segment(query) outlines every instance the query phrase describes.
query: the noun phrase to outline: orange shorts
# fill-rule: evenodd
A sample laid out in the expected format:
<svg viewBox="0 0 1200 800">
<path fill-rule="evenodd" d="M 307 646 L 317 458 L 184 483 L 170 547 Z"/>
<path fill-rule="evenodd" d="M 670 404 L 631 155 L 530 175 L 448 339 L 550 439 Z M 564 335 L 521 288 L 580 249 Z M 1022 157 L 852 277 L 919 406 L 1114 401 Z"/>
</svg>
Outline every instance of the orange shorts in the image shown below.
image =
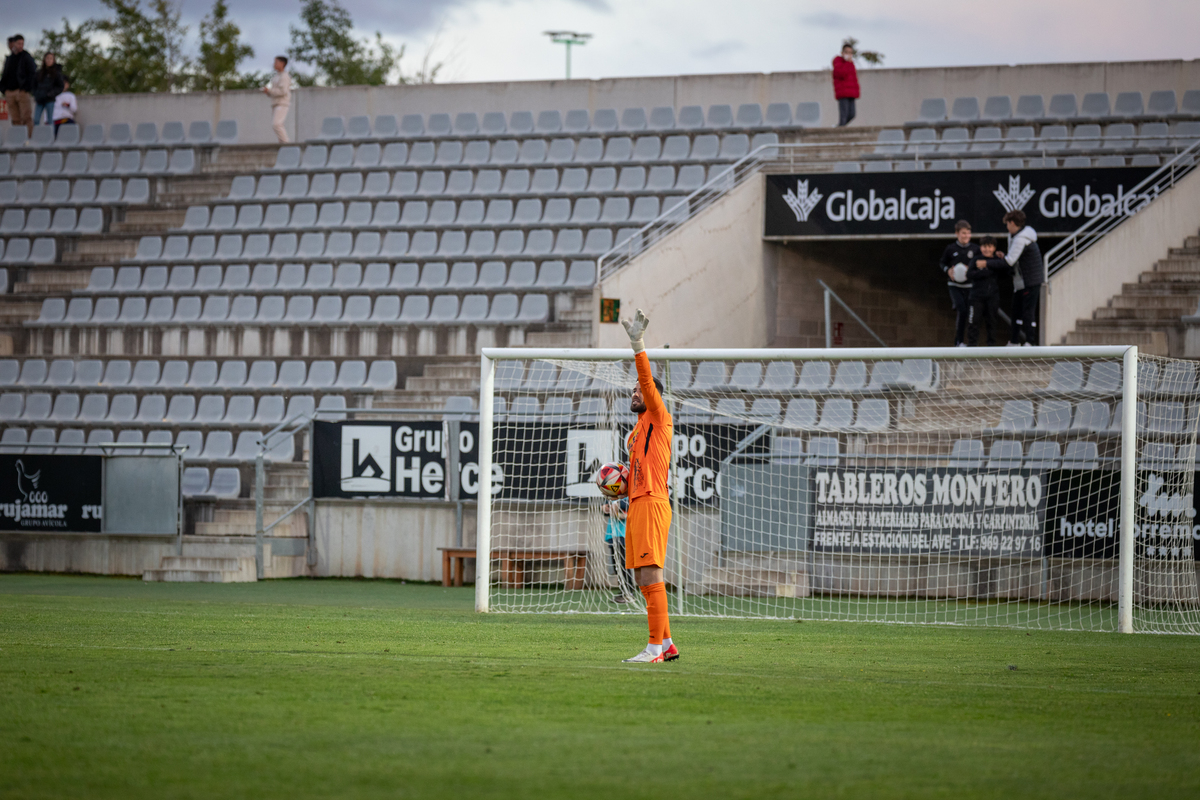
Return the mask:
<svg viewBox="0 0 1200 800">
<path fill-rule="evenodd" d="M 664 567 L 668 534 L 672 516 L 670 501 L 644 496 L 630 502 L 626 523 L 626 568 L 631 569 L 646 566 Z"/>
</svg>

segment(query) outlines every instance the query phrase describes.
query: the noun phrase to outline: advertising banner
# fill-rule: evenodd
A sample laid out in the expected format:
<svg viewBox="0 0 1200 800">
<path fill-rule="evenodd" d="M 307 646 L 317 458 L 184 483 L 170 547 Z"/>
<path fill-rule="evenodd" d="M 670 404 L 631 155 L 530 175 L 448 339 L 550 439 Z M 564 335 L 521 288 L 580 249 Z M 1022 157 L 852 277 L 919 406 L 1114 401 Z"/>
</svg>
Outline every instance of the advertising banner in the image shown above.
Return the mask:
<svg viewBox="0 0 1200 800">
<path fill-rule="evenodd" d="M 1067 557 L 1118 558 L 1119 549 L 1120 517 L 1120 472 L 1113 470 L 1064 470 L 1050 472 L 1047 496 L 1046 542 L 1048 555 Z M 1136 484 L 1135 549 L 1139 557 L 1161 561 L 1200 559 L 1200 525 L 1197 520 L 1196 493 L 1196 474 L 1190 474 L 1186 493 L 1171 489 L 1179 484 L 1179 474 L 1139 471 Z"/>
<path fill-rule="evenodd" d="M 951 239 L 957 219 L 968 219 L 979 232 L 1005 230 L 1001 220 L 1006 211 L 1021 209 L 1039 235 L 1068 235 L 1087 220 L 1098 215 L 1116 216 L 1135 213 L 1154 199 L 1154 194 L 1133 194 L 1130 190 L 1154 170 L 1150 168 L 1110 168 L 1102 169 L 1050 169 L 882 173 L 828 173 L 805 175 L 767 175 L 766 183 L 765 237 L 823 237 L 944 235 Z"/>
<path fill-rule="evenodd" d="M 596 498 L 602 496 L 590 479 L 601 465 L 610 461 L 629 462 L 625 442 L 631 428 L 622 428 L 616 432 L 609 428 L 599 429 L 567 426 L 510 424 L 496 427 L 495 457 L 504 475 L 504 487 L 500 497 L 525 499 Z M 727 424 L 681 424 L 674 427 L 673 443 L 676 466 L 675 484 L 669 490 L 679 492 L 680 503 L 710 505 L 717 502 L 722 464 L 757 427 L 753 425 Z M 771 438 L 768 432 L 742 448 L 738 456 L 760 458 L 770 453 Z"/>
<path fill-rule="evenodd" d="M 923 470 L 889 470 L 819 469 L 812 472 L 813 545 L 816 552 L 861 554 L 1008 556 L 1036 556 L 1042 554 L 1045 513 L 1044 475 L 1037 471 L 983 472 L 940 468 Z"/>
<path fill-rule="evenodd" d="M 70 455 L 44 455 L 23 453 L 0 455 L 0 530 L 25 531 L 102 532 L 102 458 L 98 456 Z"/>
<path fill-rule="evenodd" d="M 315 497 L 352 498 L 381 497 L 402 497 L 418 499 L 444 499 L 446 495 L 446 446 L 445 423 L 438 421 L 401 422 L 315 422 L 313 432 L 313 491 Z"/>
</svg>

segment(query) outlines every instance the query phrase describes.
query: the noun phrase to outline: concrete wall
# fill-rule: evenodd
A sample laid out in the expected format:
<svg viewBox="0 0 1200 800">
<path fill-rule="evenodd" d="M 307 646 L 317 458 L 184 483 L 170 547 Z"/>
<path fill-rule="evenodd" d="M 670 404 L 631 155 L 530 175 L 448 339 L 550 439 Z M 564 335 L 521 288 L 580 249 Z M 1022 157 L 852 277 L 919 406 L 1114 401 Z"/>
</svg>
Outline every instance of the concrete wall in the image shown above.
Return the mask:
<svg viewBox="0 0 1200 800">
<path fill-rule="evenodd" d="M 1045 317 L 1046 344 L 1059 344 L 1080 319 L 1091 319 L 1094 310 L 1105 306 L 1112 297 L 1121 293 L 1123 283 L 1137 282 L 1139 274 L 1152 268 L 1155 260 L 1166 257 L 1168 248 L 1181 246 L 1185 238 L 1196 234 L 1200 221 L 1200 170 L 1194 170 L 1175 186 L 1133 217 L 1125 221 L 1082 255 L 1055 274 L 1051 281 Z"/>
<path fill-rule="evenodd" d="M 288 123 L 295 139 L 315 135 L 323 117 L 332 115 L 417 113 L 557 110 L 694 105 L 817 101 L 822 104 L 823 125 L 837 122 L 829 70 L 820 71 L 647 77 L 591 80 L 437 84 L 433 85 L 296 89 Z M 895 125 L 915 118 L 922 98 L 969 96 L 1040 94 L 1084 92 L 1174 89 L 1180 96 L 1185 89 L 1200 87 L 1200 61 L 1161 61 L 903 69 L 861 69 L 862 96 L 855 125 Z M 79 121 L 85 123 L 152 121 L 237 119 L 243 143 L 273 142 L 268 98 L 256 91 L 213 93 L 86 96 L 80 99 Z"/>
<path fill-rule="evenodd" d="M 0 535 L 0 571 L 16 571 L 99 574 L 141 576 L 145 570 L 159 568 L 164 556 L 179 554 L 176 537 L 124 537 L 101 535 L 57 535 L 6 533 Z"/>
<path fill-rule="evenodd" d="M 601 296 L 620 299 L 623 318 L 641 307 L 652 320 L 646 345 L 656 348 L 667 342 L 676 347 L 764 347 L 770 344 L 774 313 L 773 265 L 763 258 L 766 246 L 762 238 L 764 196 L 763 175 L 755 175 L 652 247 L 620 271 L 600 283 Z M 596 340 L 600 347 L 628 347 L 628 338 L 620 324 L 598 324 Z"/>
<path fill-rule="evenodd" d="M 440 581 L 442 577 L 442 555 L 436 548 L 457 546 L 454 504 L 440 503 L 321 500 L 316 503 L 316 537 L 318 560 L 313 575 L 327 577 L 395 578 L 419 581 Z M 463 546 L 473 547 L 476 540 L 476 519 L 473 505 L 464 506 Z M 466 576 L 473 581 L 472 568 Z"/>
</svg>

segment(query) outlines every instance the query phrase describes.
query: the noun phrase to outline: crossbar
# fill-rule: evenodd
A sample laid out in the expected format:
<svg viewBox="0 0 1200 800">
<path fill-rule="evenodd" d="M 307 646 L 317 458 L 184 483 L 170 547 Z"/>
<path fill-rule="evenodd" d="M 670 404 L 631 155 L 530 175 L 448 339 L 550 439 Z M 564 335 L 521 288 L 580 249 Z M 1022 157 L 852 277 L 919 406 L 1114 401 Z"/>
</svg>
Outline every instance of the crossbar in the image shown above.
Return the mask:
<svg viewBox="0 0 1200 800">
<path fill-rule="evenodd" d="M 1026 359 L 1039 358 L 1122 358 L 1132 345 L 1096 345 L 1087 346 L 993 347 L 959 348 L 950 347 L 902 348 L 850 348 L 831 350 L 822 348 L 788 349 L 689 349 L 666 348 L 645 350 L 651 361 L 701 361 L 722 360 L 769 361 L 905 359 L 974 360 L 982 358 Z M 569 360 L 592 361 L 632 360 L 630 348 L 483 348 L 482 357 L 491 360 Z"/>
</svg>

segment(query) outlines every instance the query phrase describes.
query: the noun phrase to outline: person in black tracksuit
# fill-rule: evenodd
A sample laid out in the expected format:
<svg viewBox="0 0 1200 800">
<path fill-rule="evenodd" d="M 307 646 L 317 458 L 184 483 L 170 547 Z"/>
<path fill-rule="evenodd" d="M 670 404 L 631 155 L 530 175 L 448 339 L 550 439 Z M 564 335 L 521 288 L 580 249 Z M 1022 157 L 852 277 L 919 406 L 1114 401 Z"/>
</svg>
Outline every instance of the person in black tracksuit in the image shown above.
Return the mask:
<svg viewBox="0 0 1200 800">
<path fill-rule="evenodd" d="M 980 257 L 969 263 L 967 276 L 972 286 L 970 293 L 970 309 L 967 340 L 968 346 L 974 347 L 978 344 L 980 324 L 986 327 L 986 346 L 996 346 L 995 332 L 998 328 L 999 290 L 997 283 L 998 273 L 1009 272 L 1011 268 L 1003 258 L 996 256 L 996 240 L 990 236 L 983 236 L 979 242 Z"/>
<path fill-rule="evenodd" d="M 957 272 L 962 273 L 979 255 L 979 248 L 971 242 L 972 229 L 970 223 L 961 219 L 955 224 L 956 240 L 946 248 L 940 260 L 940 267 L 946 275 L 952 304 L 956 314 L 955 346 L 966 346 L 966 335 L 970 309 L 970 298 L 971 282 L 963 275 L 956 281 L 955 270 L 956 265 L 963 265 L 964 269 Z"/>
<path fill-rule="evenodd" d="M 1006 213 L 1003 220 L 1010 235 L 1008 252 L 999 254 L 1013 270 L 1013 279 L 1012 332 L 1008 346 L 1018 346 L 1023 333 L 1025 346 L 1036 346 L 1040 344 L 1038 325 L 1040 314 L 1040 295 L 1046 276 L 1045 264 L 1038 244 L 1036 231 L 1026 223 L 1026 215 L 1019 209 Z"/>
</svg>

